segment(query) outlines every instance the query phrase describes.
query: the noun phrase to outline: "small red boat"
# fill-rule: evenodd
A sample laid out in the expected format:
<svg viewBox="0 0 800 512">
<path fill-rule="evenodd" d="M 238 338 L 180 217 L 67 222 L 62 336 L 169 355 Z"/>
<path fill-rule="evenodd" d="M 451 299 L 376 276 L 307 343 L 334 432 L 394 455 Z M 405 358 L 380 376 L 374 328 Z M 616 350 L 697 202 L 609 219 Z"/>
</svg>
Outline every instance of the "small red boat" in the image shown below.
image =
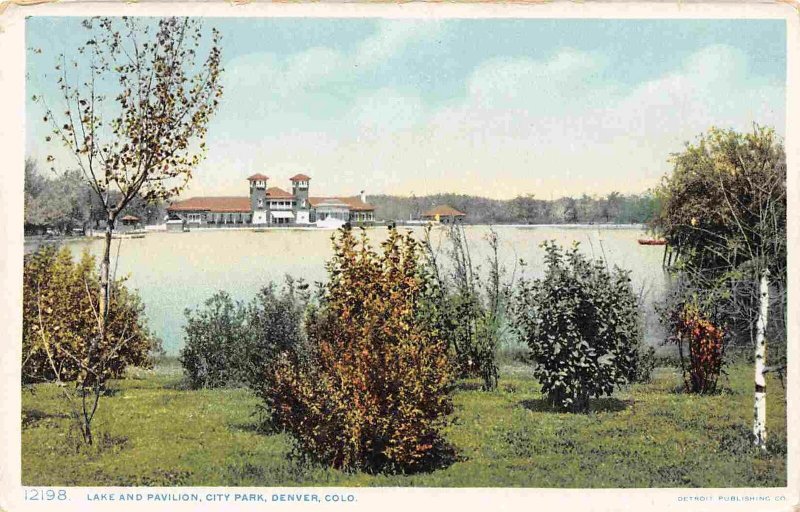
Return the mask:
<svg viewBox="0 0 800 512">
<path fill-rule="evenodd" d="M 666 244 L 666 240 L 662 239 L 639 239 L 637 244 L 644 245 L 664 245 Z"/>
</svg>

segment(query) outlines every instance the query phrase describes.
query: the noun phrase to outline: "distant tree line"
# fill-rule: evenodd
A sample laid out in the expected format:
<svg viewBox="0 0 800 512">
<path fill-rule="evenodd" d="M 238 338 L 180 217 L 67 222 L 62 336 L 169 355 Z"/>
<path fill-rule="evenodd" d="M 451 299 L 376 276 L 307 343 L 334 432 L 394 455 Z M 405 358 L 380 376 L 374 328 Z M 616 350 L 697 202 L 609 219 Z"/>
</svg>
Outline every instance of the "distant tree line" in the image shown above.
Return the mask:
<svg viewBox="0 0 800 512">
<path fill-rule="evenodd" d="M 465 221 L 470 224 L 596 224 L 600 223 L 623 224 L 648 224 L 658 215 L 659 199 L 650 190 L 640 194 L 625 195 L 614 191 L 605 196 L 592 196 L 585 194 L 577 198 L 565 197 L 553 200 L 540 199 L 531 194 L 518 196 L 508 201 L 460 194 L 438 194 L 419 197 L 413 196 L 371 195 L 368 201 L 376 207 L 376 218 L 380 220 L 401 220 L 420 219 L 424 212 L 438 205 L 447 204 L 467 214 Z M 51 230 L 61 234 L 90 229 L 102 229 L 106 214 L 98 197 L 94 193 L 79 170 L 67 170 L 60 174 L 53 172 L 46 174 L 41 171 L 35 160 L 28 158 L 25 164 L 25 234 L 36 234 Z M 125 208 L 123 215 L 136 215 L 145 224 L 161 224 L 166 214 L 166 202 L 148 203 L 136 196 Z M 115 191 L 108 191 L 113 198 Z"/>
<path fill-rule="evenodd" d="M 376 207 L 376 218 L 383 220 L 401 220 L 420 219 L 422 214 L 435 206 L 446 204 L 467 214 L 465 222 L 472 224 L 499 224 L 510 223 L 533 224 L 607 223 L 618 224 L 649 224 L 659 211 L 659 200 L 650 190 L 640 194 L 625 195 L 618 192 L 612 192 L 605 196 L 592 196 L 585 194 L 577 198 L 565 197 L 553 200 L 540 199 L 531 194 L 518 196 L 508 201 L 460 194 L 438 194 L 419 197 L 412 196 L 370 195 L 369 202 Z"/>
<path fill-rule="evenodd" d="M 28 158 L 25 163 L 25 175 L 24 190 L 25 198 L 24 229 L 26 235 L 41 234 L 49 231 L 64 234 L 102 228 L 106 215 L 99 198 L 93 192 L 82 173 L 76 169 L 59 172 L 43 173 L 34 159 Z M 138 216 L 144 224 L 160 223 L 166 214 L 166 203 L 148 204 L 137 196 L 126 206 L 124 214 Z M 114 196 L 116 192 L 110 191 L 110 196 Z"/>
</svg>

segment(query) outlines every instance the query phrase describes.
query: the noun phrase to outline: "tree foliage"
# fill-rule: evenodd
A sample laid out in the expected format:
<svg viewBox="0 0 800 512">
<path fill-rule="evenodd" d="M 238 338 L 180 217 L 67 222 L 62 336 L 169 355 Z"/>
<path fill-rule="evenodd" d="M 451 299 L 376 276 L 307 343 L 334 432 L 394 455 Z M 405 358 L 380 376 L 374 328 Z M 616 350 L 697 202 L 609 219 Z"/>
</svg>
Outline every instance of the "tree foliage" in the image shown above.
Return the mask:
<svg viewBox="0 0 800 512">
<path fill-rule="evenodd" d="M 267 367 L 261 393 L 277 424 L 291 433 L 304 453 L 335 467 L 372 470 L 411 470 L 431 463 L 442 444 L 439 430 L 451 408 L 450 393 L 452 378 L 446 347 L 430 318 L 430 305 L 433 283 L 421 261 L 420 247 L 410 234 L 404 235 L 391 228 L 380 252 L 371 249 L 365 231 L 357 238 L 348 227 L 333 235 L 334 255 L 327 265 L 330 280 L 325 286 L 319 309 L 311 312 L 307 323 L 310 353 L 305 359 L 287 350 L 277 366 Z"/>
<path fill-rule="evenodd" d="M 745 346 L 755 344 L 759 297 L 758 281 L 761 270 L 769 270 L 771 294 L 770 307 L 771 313 L 767 331 L 773 343 L 773 354 L 785 357 L 787 244 L 786 229 L 786 166 L 783 146 L 772 129 L 756 126 L 751 133 L 740 133 L 729 130 L 712 129 L 683 151 L 672 156 L 674 170 L 663 181 L 657 192 L 663 206 L 653 225 L 679 255 L 674 271 L 679 274 L 670 302 L 665 307 L 667 316 L 680 313 L 687 303 L 695 303 L 711 321 L 727 330 L 726 341 Z"/>
<path fill-rule="evenodd" d="M 612 394 L 615 387 L 632 381 L 636 375 L 642 338 L 642 330 L 637 298 L 633 291 L 628 273 L 620 269 L 609 270 L 602 261 L 588 259 L 579 252 L 577 244 L 565 252 L 553 242 L 544 242 L 546 273 L 541 279 L 521 282 L 516 309 L 516 324 L 521 337 L 530 347 L 535 365 L 534 372 L 550 405 L 574 412 L 588 410 L 589 398 Z"/>
<path fill-rule="evenodd" d="M 657 192 L 662 205 L 654 225 L 673 248 L 680 250 L 682 267 L 722 274 L 735 270 L 746 270 L 748 266 L 762 263 L 770 269 L 774 280 L 785 280 L 786 266 L 786 166 L 784 148 L 772 129 L 755 126 L 753 132 L 745 133 L 712 128 L 693 144 L 688 144 L 683 152 L 672 155 L 674 169 L 663 181 Z"/>
<path fill-rule="evenodd" d="M 65 54 L 60 55 L 55 66 L 57 86 L 67 108 L 62 112 L 53 109 L 47 95 L 35 96 L 36 100 L 43 103 L 46 113 L 44 120 L 51 125 L 52 135 L 74 154 L 75 162 L 112 217 L 120 212 L 132 198 L 139 194 L 144 201 L 170 197 L 180 191 L 203 156 L 203 140 L 211 116 L 221 97 L 219 32 L 212 28 L 211 45 L 204 60 L 199 60 L 203 33 L 201 20 L 189 18 L 163 18 L 153 21 L 124 16 L 117 18 L 96 17 L 84 20 L 83 26 L 87 31 L 87 41 L 76 51 L 81 60 L 68 61 Z M 119 194 L 113 204 L 111 195 L 115 192 Z"/>
<path fill-rule="evenodd" d="M 73 229 L 84 229 L 89 225 L 91 217 L 91 192 L 85 184 L 83 177 L 78 170 L 67 170 L 60 174 L 55 174 L 51 177 L 42 174 L 34 160 L 26 158 L 25 167 L 25 205 L 24 220 L 26 232 L 40 231 L 44 228 L 51 228 L 61 233 L 67 233 Z"/>
<path fill-rule="evenodd" d="M 89 360 L 89 344 L 98 332 L 98 278 L 95 259 L 85 251 L 79 261 L 74 261 L 68 248 L 57 249 L 52 245 L 46 245 L 25 257 L 23 275 L 23 343 L 22 378 L 25 383 L 43 382 L 98 381 L 122 377 L 128 366 L 149 367 L 151 353 L 159 348 L 158 342 L 147 328 L 143 305 L 137 294 L 126 287 L 123 279 L 114 280 L 112 291 L 112 297 L 108 323 L 108 335 L 99 348 L 102 365 L 92 365 Z"/>
</svg>

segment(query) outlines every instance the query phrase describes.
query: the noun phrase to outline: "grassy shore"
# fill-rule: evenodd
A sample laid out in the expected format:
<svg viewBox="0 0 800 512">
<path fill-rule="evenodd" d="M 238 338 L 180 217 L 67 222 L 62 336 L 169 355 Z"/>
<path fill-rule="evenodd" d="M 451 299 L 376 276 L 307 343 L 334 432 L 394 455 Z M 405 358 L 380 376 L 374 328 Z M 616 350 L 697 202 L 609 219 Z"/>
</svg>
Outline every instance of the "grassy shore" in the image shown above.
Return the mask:
<svg viewBox="0 0 800 512">
<path fill-rule="evenodd" d="M 544 405 L 536 383 L 525 365 L 506 364 L 498 391 L 480 392 L 477 382 L 461 382 L 454 396 L 456 409 L 445 435 L 458 451 L 458 460 L 445 468 L 415 475 L 375 475 L 339 472 L 292 457 L 291 440 L 286 434 L 260 432 L 259 402 L 250 392 L 241 389 L 185 390 L 180 367 L 173 362 L 161 364 L 153 370 L 133 370 L 126 379 L 113 382 L 99 409 L 96 425 L 99 441 L 89 449 L 79 443 L 58 390 L 49 385 L 38 385 L 33 392 L 22 391 L 22 477 L 24 485 L 310 486 L 583 487 L 717 487 L 784 486 L 786 482 L 786 417 L 785 392 L 779 380 L 768 379 L 768 404 L 769 452 L 764 456 L 751 448 L 749 431 L 752 414 L 752 370 L 747 364 L 730 367 L 719 394 L 712 396 L 693 396 L 681 392 L 679 372 L 673 368 L 657 368 L 652 382 L 623 389 L 610 398 L 594 400 L 589 415 L 554 413 Z"/>
</svg>

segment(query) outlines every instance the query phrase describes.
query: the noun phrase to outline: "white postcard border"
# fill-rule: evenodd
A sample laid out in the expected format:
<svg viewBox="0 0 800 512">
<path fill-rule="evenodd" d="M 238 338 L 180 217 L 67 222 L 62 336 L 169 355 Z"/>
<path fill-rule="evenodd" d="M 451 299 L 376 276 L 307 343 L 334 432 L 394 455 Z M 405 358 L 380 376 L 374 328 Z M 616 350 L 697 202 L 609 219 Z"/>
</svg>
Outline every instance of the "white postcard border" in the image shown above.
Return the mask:
<svg viewBox="0 0 800 512">
<path fill-rule="evenodd" d="M 740 2 L 719 4 L 683 3 L 601 3 L 597 2 L 529 4 L 403 3 L 392 4 L 330 3 L 301 4 L 197 2 L 191 3 L 149 2 L 66 2 L 28 6 L 9 5 L 0 16 L 0 152 L 2 165 L 0 249 L 0 323 L 6 336 L 0 352 L 0 371 L 3 412 L 0 421 L 6 442 L 0 470 L 0 509 L 12 511 L 53 509 L 66 510 L 177 510 L 262 509 L 266 506 L 296 509 L 400 510 L 443 509 L 476 510 L 562 510 L 583 508 L 609 510 L 786 510 L 800 508 L 798 453 L 800 410 L 798 402 L 800 386 L 787 387 L 789 450 L 787 488 L 719 489 L 593 489 L 337 488 L 206 488 L 67 488 L 69 501 L 26 502 L 21 482 L 20 447 L 20 376 L 23 231 L 23 174 L 25 139 L 25 58 L 24 25 L 26 16 L 142 15 L 149 16 L 179 15 L 221 17 L 265 16 L 269 17 L 506 18 L 598 18 L 653 19 L 734 18 L 785 19 L 787 23 L 787 109 L 786 146 L 788 166 L 789 216 L 788 220 L 789 256 L 788 381 L 794 383 L 800 374 L 800 310 L 797 298 L 800 287 L 799 259 L 800 165 L 800 94 L 800 69 L 798 65 L 800 8 L 797 4 Z M 204 500 L 200 502 L 88 502 L 93 493 L 106 493 L 217 494 L 261 493 L 270 499 L 270 503 L 226 503 Z M 322 503 L 271 501 L 272 495 L 303 494 L 355 496 L 355 502 Z M 771 496 L 771 501 L 748 501 L 744 497 Z M 719 500 L 723 497 L 738 497 L 740 500 Z"/>
</svg>

